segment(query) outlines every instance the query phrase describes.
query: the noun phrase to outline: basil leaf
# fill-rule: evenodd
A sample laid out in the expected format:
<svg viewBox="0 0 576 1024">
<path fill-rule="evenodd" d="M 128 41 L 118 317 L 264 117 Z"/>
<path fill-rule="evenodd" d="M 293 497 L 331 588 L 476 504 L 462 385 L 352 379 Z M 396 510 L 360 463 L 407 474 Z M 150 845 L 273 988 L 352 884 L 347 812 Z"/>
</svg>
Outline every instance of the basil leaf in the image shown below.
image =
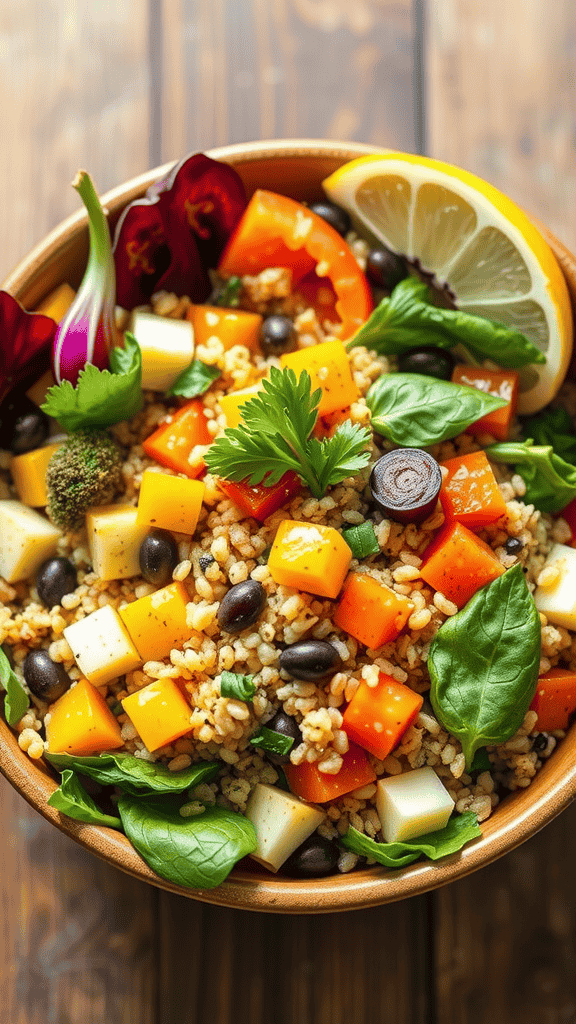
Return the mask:
<svg viewBox="0 0 576 1024">
<path fill-rule="evenodd" d="M 277 732 L 263 725 L 258 732 L 250 739 L 250 743 L 254 746 L 266 751 L 282 755 L 288 754 L 294 743 L 294 738 Z"/>
<path fill-rule="evenodd" d="M 485 748 L 479 748 L 475 753 L 469 771 L 472 772 L 477 772 L 490 771 L 493 767 Z"/>
<path fill-rule="evenodd" d="M 531 502 L 539 511 L 556 513 L 564 509 L 576 495 L 576 467 L 569 464 L 553 452 L 552 445 L 534 446 L 531 438 L 524 442 L 503 442 L 489 446 L 485 451 L 490 460 L 513 464 L 527 486 L 523 501 L 527 504 Z"/>
<path fill-rule="evenodd" d="M 11 726 L 15 726 L 24 715 L 30 704 L 29 698 L 27 694 L 12 668 L 4 650 L 0 646 L 0 682 L 6 691 L 4 706 L 6 721 Z"/>
<path fill-rule="evenodd" d="M 221 683 L 220 690 L 222 696 L 234 698 L 246 702 L 252 702 L 254 696 L 257 688 L 253 681 L 252 676 L 233 673 L 228 671 L 223 671 L 221 677 Z"/>
<path fill-rule="evenodd" d="M 414 862 L 422 855 L 434 861 L 459 851 L 468 842 L 482 835 L 476 815 L 469 811 L 461 815 L 451 817 L 444 828 L 413 840 L 388 843 L 377 842 L 350 826 L 340 841 L 340 845 L 350 851 L 359 855 L 373 858 L 379 863 L 390 868 L 399 868 Z"/>
<path fill-rule="evenodd" d="M 538 677 L 541 645 L 541 623 L 534 601 L 526 583 L 521 565 L 517 564 L 475 594 L 464 608 L 440 627 L 430 646 L 428 665 L 431 682 L 430 698 L 437 718 L 450 733 L 460 739 L 468 768 L 478 747 L 503 743 L 518 730 L 533 697 Z"/>
<path fill-rule="evenodd" d="M 206 807 L 203 813 L 185 819 L 179 813 L 180 802 L 169 798 L 139 800 L 127 795 L 120 797 L 118 808 L 125 833 L 137 851 L 151 868 L 162 878 L 185 887 L 210 889 L 220 884 L 238 861 L 256 848 L 256 836 L 252 824 L 243 816 L 218 806 Z"/>
<path fill-rule="evenodd" d="M 175 395 L 191 398 L 204 394 L 215 380 L 220 377 L 221 372 L 217 366 L 211 366 L 195 358 L 190 364 L 178 377 L 166 394 Z"/>
<path fill-rule="evenodd" d="M 426 447 L 458 435 L 473 423 L 494 410 L 507 405 L 505 400 L 482 392 L 474 388 L 412 373 L 391 373 L 380 376 L 370 388 L 367 395 L 367 403 L 372 415 L 371 420 L 372 428 L 397 445 L 408 447 Z"/>
<path fill-rule="evenodd" d="M 342 531 L 342 536 L 350 548 L 354 558 L 361 559 L 373 554 L 379 553 L 380 548 L 376 538 L 373 524 L 369 520 Z"/>
<path fill-rule="evenodd" d="M 79 821 L 97 825 L 102 825 L 114 828 L 121 828 L 121 822 L 119 818 L 104 814 L 84 788 L 76 775 L 73 771 L 67 770 L 63 772 L 60 786 L 50 797 L 46 802 L 51 806 L 70 817 Z"/>
<path fill-rule="evenodd" d="M 97 756 L 84 757 L 66 754 L 47 754 L 46 758 L 60 773 L 68 768 L 87 776 L 104 785 L 116 786 L 126 793 L 136 795 L 155 793 L 178 793 L 204 782 L 211 782 L 219 772 L 219 765 L 214 762 L 200 762 L 178 772 L 171 772 L 165 765 L 146 761 L 126 752 L 110 752 Z"/>
<path fill-rule="evenodd" d="M 560 407 L 555 409 L 550 409 L 528 420 L 523 426 L 523 432 L 532 439 L 536 445 L 542 446 L 552 445 L 555 454 L 570 464 L 576 464 L 576 436 L 573 429 L 571 418 L 566 409 Z"/>
<path fill-rule="evenodd" d="M 240 294 L 242 287 L 242 278 L 237 276 L 232 276 L 221 285 L 211 300 L 213 305 L 222 307 L 233 308 L 239 306 Z"/>
</svg>

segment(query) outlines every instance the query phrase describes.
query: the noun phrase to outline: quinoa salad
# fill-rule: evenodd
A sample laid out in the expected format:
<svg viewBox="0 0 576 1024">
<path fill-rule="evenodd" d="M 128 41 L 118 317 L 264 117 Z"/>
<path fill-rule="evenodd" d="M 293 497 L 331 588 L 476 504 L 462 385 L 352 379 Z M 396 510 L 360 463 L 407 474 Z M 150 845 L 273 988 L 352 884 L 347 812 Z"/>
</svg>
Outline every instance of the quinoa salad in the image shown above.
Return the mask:
<svg viewBox="0 0 576 1024">
<path fill-rule="evenodd" d="M 31 316 L 4 292 L 0 309 L 17 370 L 0 391 L 0 675 L 7 719 L 32 762 L 44 760 L 60 778 L 50 804 L 79 821 L 121 829 L 158 875 L 191 888 L 213 888 L 246 855 L 271 872 L 302 879 L 349 872 L 366 864 L 393 871 L 423 856 L 438 861 L 481 835 L 481 826 L 508 794 L 527 787 L 566 734 L 576 703 L 576 385 L 565 381 L 542 408 L 518 415 L 524 370 L 541 371 L 546 359 L 529 333 L 458 311 L 453 295 L 375 238 L 343 206 L 327 200 L 308 206 L 261 191 L 247 203 L 236 171 L 199 154 L 180 163 L 150 198 L 129 205 L 116 227 L 114 242 L 88 175 L 81 171 L 75 183 L 90 217 L 90 258 L 79 290 L 63 285 Z M 195 201 L 193 217 L 184 218 L 190 267 L 181 267 L 181 248 L 167 232 L 183 199 L 184 183 Z"/>
</svg>

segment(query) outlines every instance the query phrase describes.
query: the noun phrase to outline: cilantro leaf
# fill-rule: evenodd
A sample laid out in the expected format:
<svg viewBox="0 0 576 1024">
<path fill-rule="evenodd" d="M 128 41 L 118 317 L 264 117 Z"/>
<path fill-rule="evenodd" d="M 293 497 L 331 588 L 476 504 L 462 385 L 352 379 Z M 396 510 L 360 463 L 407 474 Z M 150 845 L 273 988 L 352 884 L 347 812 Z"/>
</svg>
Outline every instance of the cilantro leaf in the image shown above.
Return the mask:
<svg viewBox="0 0 576 1024">
<path fill-rule="evenodd" d="M 353 526 L 342 531 L 342 536 L 352 551 L 353 557 L 361 559 L 380 552 L 380 548 L 376 538 L 373 524 L 368 520 L 356 526 Z"/>
<path fill-rule="evenodd" d="M 29 706 L 29 698 L 21 683 L 12 669 L 9 660 L 2 647 L 0 647 L 0 682 L 4 688 L 6 693 L 4 701 L 5 716 L 9 726 L 15 726 L 23 716 Z"/>
<path fill-rule="evenodd" d="M 221 685 L 220 687 L 221 695 L 225 697 L 238 699 L 245 702 L 252 702 L 256 691 L 256 686 L 251 675 L 245 675 L 224 671 L 221 676 Z"/>
<path fill-rule="evenodd" d="M 141 381 L 142 377 L 142 359 L 140 347 L 133 335 L 127 332 L 125 336 L 124 348 L 115 347 L 110 354 L 110 365 L 112 370 L 100 370 L 92 364 L 87 364 L 80 373 L 75 388 L 68 380 L 50 388 L 41 411 L 54 418 L 68 431 L 75 431 L 84 428 L 105 428 L 118 422 L 132 418 L 142 407 L 143 401 Z"/>
<path fill-rule="evenodd" d="M 220 376 L 220 370 L 215 366 L 209 365 L 195 358 L 190 364 L 178 377 L 167 393 L 171 395 L 176 395 L 188 398 L 193 398 L 205 393 L 213 382 Z"/>
</svg>

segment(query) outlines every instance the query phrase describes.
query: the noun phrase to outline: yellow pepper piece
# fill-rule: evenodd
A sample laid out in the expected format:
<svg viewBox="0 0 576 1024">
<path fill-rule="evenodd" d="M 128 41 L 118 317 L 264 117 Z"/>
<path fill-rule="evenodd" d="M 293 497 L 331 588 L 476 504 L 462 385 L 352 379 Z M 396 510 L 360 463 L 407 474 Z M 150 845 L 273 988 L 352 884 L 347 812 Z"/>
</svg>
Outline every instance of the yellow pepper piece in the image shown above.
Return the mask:
<svg viewBox="0 0 576 1024">
<path fill-rule="evenodd" d="M 343 585 L 352 557 L 352 552 L 338 531 L 331 527 L 287 520 L 281 523 L 276 535 L 268 561 L 268 569 L 276 583 L 332 599 L 337 597 Z"/>
<path fill-rule="evenodd" d="M 54 705 L 46 729 L 49 753 L 66 753 L 80 756 L 96 754 L 121 747 L 123 743 L 120 727 L 101 694 L 85 679 L 80 679 L 76 686 L 66 692 Z"/>
<path fill-rule="evenodd" d="M 120 609 L 119 614 L 143 662 L 161 660 L 170 654 L 170 650 L 189 638 L 193 630 L 186 625 L 186 605 L 189 599 L 186 589 L 181 582 L 175 582 Z"/>
<path fill-rule="evenodd" d="M 349 407 L 358 397 L 358 389 L 352 377 L 347 351 L 341 341 L 327 341 L 298 351 L 281 355 L 281 366 L 293 369 L 298 379 L 303 369 L 307 371 L 311 378 L 311 387 L 312 393 L 318 388 L 323 389 L 318 411 L 321 416 Z"/>
<path fill-rule="evenodd" d="M 196 345 L 206 345 L 211 336 L 219 339 L 226 351 L 237 345 L 242 345 L 254 352 L 259 351 L 260 331 L 263 319 L 259 314 L 213 306 L 192 304 L 189 309 L 187 316 L 193 326 Z"/>
<path fill-rule="evenodd" d="M 220 398 L 219 402 L 222 413 L 226 416 L 227 427 L 236 427 L 240 424 L 241 418 L 241 409 L 242 405 L 256 394 L 262 390 L 261 383 L 248 388 L 229 393 Z"/>
<path fill-rule="evenodd" d="M 171 743 L 191 731 L 190 719 L 192 710 L 173 679 L 166 678 L 153 682 L 125 698 L 121 702 L 124 709 L 149 751 L 154 751 Z"/>
<path fill-rule="evenodd" d="M 156 528 L 160 528 L 179 533 L 193 535 L 197 524 L 205 491 L 205 484 L 197 480 L 146 470 L 143 475 L 138 504 L 137 522 L 140 526 L 146 524 Z"/>
<path fill-rule="evenodd" d="M 57 322 L 61 321 L 70 307 L 75 297 L 75 292 L 68 283 L 62 283 L 47 296 L 38 306 L 37 312 L 50 317 Z"/>
<path fill-rule="evenodd" d="M 16 489 L 21 500 L 26 505 L 34 508 L 47 506 L 48 500 L 46 482 L 46 473 L 48 464 L 52 456 L 61 446 L 61 442 L 35 449 L 18 456 L 13 457 L 10 463 L 10 469 Z"/>
</svg>

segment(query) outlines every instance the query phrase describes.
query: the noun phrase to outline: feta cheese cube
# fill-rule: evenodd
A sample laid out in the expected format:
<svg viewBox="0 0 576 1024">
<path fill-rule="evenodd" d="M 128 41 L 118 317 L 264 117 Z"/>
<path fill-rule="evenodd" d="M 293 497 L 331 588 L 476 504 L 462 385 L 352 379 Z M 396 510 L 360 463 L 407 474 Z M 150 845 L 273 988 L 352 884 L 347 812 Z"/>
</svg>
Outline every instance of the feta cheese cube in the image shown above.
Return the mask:
<svg viewBox="0 0 576 1024">
<path fill-rule="evenodd" d="M 293 852 L 315 831 L 325 818 L 325 812 L 318 808 L 301 800 L 292 794 L 266 784 L 257 784 L 250 796 L 245 812 L 246 816 L 252 823 L 256 833 L 257 845 L 251 857 L 273 872 L 277 871 Z"/>
<path fill-rule="evenodd" d="M 557 579 L 549 586 L 538 586 L 534 594 L 534 598 L 537 609 L 544 614 L 551 623 L 562 626 L 571 630 L 576 629 L 576 549 L 556 542 L 552 547 L 542 569 L 555 568 L 558 572 Z"/>
<path fill-rule="evenodd" d="M 116 610 L 110 605 L 106 605 L 82 619 L 65 628 L 63 634 L 69 645 L 80 670 L 91 683 L 97 686 L 107 682 L 139 667 L 142 662 Z"/>
<path fill-rule="evenodd" d="M 432 767 L 424 767 L 412 771 L 380 780 L 377 785 L 377 808 L 381 823 L 384 837 L 387 842 L 406 841 L 440 829 L 446 825 L 454 807 L 454 802 Z"/>
<path fill-rule="evenodd" d="M 137 310 L 132 317 L 132 331 L 141 348 L 142 356 L 142 388 L 157 391 L 167 391 L 172 385 L 183 370 L 187 368 L 193 359 L 194 349 L 194 336 L 192 324 L 189 320 L 176 320 Z"/>
<path fill-rule="evenodd" d="M 9 584 L 33 576 L 44 560 L 55 554 L 61 532 L 42 515 L 18 501 L 12 500 L 0 500 L 0 574 Z"/>
<path fill-rule="evenodd" d="M 93 508 L 87 512 L 86 521 L 88 540 L 94 572 L 100 579 L 105 581 L 129 578 L 140 575 L 139 556 L 140 546 L 150 530 L 146 524 L 137 523 L 138 509 L 129 505 L 110 505 Z"/>
</svg>

